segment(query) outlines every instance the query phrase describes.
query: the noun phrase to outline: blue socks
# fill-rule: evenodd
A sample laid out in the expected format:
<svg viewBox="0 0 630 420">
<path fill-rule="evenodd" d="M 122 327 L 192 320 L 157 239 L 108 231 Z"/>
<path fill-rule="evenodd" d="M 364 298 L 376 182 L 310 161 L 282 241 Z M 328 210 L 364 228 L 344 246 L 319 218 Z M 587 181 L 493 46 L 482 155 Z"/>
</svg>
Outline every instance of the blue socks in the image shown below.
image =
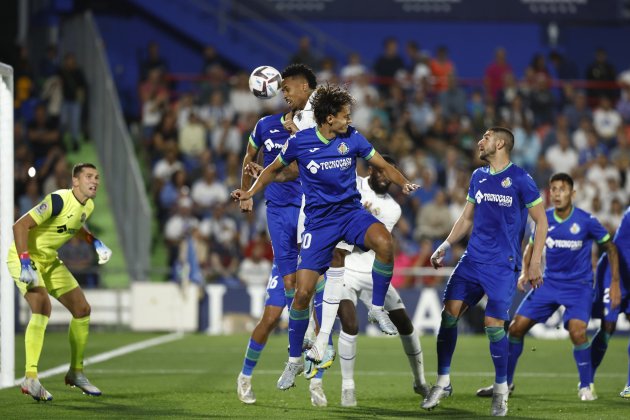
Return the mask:
<svg viewBox="0 0 630 420">
<path fill-rule="evenodd" d="M 580 388 L 589 387 L 593 376 L 591 358 L 591 345 L 590 341 L 580 345 L 574 346 L 574 350 L 573 352 L 577 367 L 579 375 L 580 383 Z"/>
<path fill-rule="evenodd" d="M 458 319 L 444 310 L 442 312 L 442 319 L 437 339 L 438 367 L 438 375 L 448 375 L 450 372 L 450 368 L 453 354 L 456 346 L 457 338 L 457 325 Z"/>
<path fill-rule="evenodd" d="M 508 341 L 504 327 L 485 327 L 485 332 L 489 339 L 490 343 L 489 347 L 491 356 L 495 367 L 495 383 L 499 384 L 507 382 L 508 362 Z"/>
<path fill-rule="evenodd" d="M 601 363 L 606 352 L 611 335 L 606 332 L 603 328 L 600 328 L 593 337 L 591 344 L 591 361 L 593 380 L 597 369 Z"/>
<path fill-rule="evenodd" d="M 524 342 L 523 338 L 520 338 L 508 336 L 508 356 L 507 377 L 507 381 L 508 385 L 513 384 L 513 379 L 516 366 L 519 358 L 523 352 Z"/>
<path fill-rule="evenodd" d="M 242 374 L 246 376 L 251 376 L 254 369 L 266 344 L 261 344 L 256 342 L 250 338 L 249 344 L 247 348 L 245 357 L 242 369 Z"/>
<path fill-rule="evenodd" d="M 373 289 L 372 305 L 382 307 L 384 304 L 385 298 L 393 273 L 393 264 L 382 263 L 375 258 L 372 269 Z"/>
<path fill-rule="evenodd" d="M 289 337 L 289 357 L 301 357 L 303 341 L 309 322 L 309 307 L 305 308 L 307 309 L 299 310 L 291 308 L 289 312 L 289 329 L 288 333 Z"/>
</svg>

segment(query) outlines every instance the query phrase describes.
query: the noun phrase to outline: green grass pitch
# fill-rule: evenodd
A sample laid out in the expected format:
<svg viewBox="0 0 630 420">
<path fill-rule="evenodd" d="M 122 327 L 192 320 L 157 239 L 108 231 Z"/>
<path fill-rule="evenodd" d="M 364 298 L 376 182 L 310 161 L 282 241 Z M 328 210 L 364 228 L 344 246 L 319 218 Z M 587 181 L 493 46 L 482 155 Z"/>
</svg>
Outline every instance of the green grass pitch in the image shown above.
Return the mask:
<svg viewBox="0 0 630 420">
<path fill-rule="evenodd" d="M 492 383 L 493 373 L 486 336 L 460 336 L 452 366 L 453 396 L 444 400 L 437 409 L 427 412 L 419 408 L 420 397 L 413 393 L 407 359 L 397 338 L 359 338 L 355 380 L 357 388 L 358 407 L 350 409 L 339 407 L 341 378 L 337 361 L 325 376 L 324 385 L 330 405 L 326 408 L 313 408 L 310 403 L 307 380 L 299 377 L 295 388 L 282 392 L 274 388 L 286 358 L 286 335 L 272 335 L 255 372 L 253 382 L 257 403 L 248 407 L 237 400 L 235 387 L 248 337 L 243 335 L 215 337 L 198 334 L 88 366 L 87 375 L 104 392 L 102 397 L 90 397 L 63 385 L 63 374 L 43 379 L 43 383 L 55 398 L 51 403 L 39 403 L 20 393 L 17 387 L 0 391 L 0 419 L 67 419 L 74 418 L 89 419 L 174 418 L 178 419 L 225 418 L 303 419 L 322 418 L 476 418 L 489 415 L 490 400 L 475 397 L 475 389 Z M 617 395 L 625 384 L 627 372 L 627 338 L 615 337 L 611 341 L 608 353 L 598 373 L 596 386 L 599 399 L 594 402 L 582 402 L 577 399 L 577 374 L 569 341 L 537 340 L 527 337 L 516 375 L 516 390 L 509 402 L 509 416 L 515 418 L 616 419 L 629 418 L 630 400 L 623 400 Z M 93 332 L 91 336 L 87 357 L 156 336 L 148 334 Z M 47 334 L 39 371 L 68 362 L 68 346 L 65 333 L 51 332 Z M 428 381 L 434 381 L 436 365 L 435 336 L 423 336 L 422 340 Z M 18 375 L 23 373 L 23 336 L 18 336 L 16 354 Z"/>
</svg>

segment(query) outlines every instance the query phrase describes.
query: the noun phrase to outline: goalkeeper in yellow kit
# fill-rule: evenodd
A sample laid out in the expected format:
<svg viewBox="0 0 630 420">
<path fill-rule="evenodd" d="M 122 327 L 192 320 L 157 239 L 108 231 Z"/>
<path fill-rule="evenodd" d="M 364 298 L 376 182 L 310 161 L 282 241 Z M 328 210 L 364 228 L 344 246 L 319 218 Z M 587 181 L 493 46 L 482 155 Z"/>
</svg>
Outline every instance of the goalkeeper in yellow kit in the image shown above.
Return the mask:
<svg viewBox="0 0 630 420">
<path fill-rule="evenodd" d="M 29 305 L 32 312 L 25 334 L 25 347 L 26 357 L 25 378 L 21 385 L 22 392 L 31 396 L 38 401 L 50 401 L 53 397 L 39 382 L 37 368 L 43 344 L 45 331 L 51 311 L 50 294 L 70 311 L 73 317 L 69 327 L 69 339 L 71 351 L 70 369 L 65 377 L 65 384 L 80 388 L 85 394 L 97 396 L 102 392 L 88 381 L 83 372 L 83 358 L 89 332 L 90 306 L 76 280 L 57 255 L 57 250 L 66 242 L 76 235 L 94 246 L 100 264 L 107 262 L 111 256 L 111 250 L 89 232 L 84 225 L 94 209 L 93 199 L 96 195 L 99 183 L 99 175 L 95 165 L 88 163 L 75 165 L 72 172 L 72 188 L 53 192 L 45 197 L 42 202 L 21 217 L 13 226 L 15 240 L 10 249 L 8 257 L 8 268 L 17 286 Z"/>
</svg>

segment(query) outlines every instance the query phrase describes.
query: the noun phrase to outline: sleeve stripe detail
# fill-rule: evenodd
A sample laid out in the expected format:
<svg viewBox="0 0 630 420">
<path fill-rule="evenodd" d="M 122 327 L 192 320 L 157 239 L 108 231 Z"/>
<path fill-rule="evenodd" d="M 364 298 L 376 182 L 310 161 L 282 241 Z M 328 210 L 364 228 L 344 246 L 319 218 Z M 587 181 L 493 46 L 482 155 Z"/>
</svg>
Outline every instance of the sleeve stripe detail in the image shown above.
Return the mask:
<svg viewBox="0 0 630 420">
<path fill-rule="evenodd" d="M 51 198 L 52 208 L 51 217 L 54 217 L 60 214 L 64 204 L 62 199 L 60 195 L 56 194 L 51 194 Z"/>
<path fill-rule="evenodd" d="M 534 240 L 532 236 L 530 236 L 529 239 L 529 243 L 532 244 L 534 243 Z"/>
<path fill-rule="evenodd" d="M 475 200 L 468 195 L 467 194 L 466 200 L 467 198 L 467 201 L 471 203 L 475 203 Z"/>
<path fill-rule="evenodd" d="M 539 198 L 528 204 L 525 205 L 527 206 L 525 207 L 530 208 L 542 202 L 542 197 L 539 197 Z"/>
<path fill-rule="evenodd" d="M 257 151 L 259 148 L 255 143 L 251 135 L 249 137 L 249 142 Z"/>
<path fill-rule="evenodd" d="M 288 163 L 284 160 L 280 154 L 279 153 L 278 158 L 280 161 L 284 166 L 288 166 L 290 164 Z"/>
<path fill-rule="evenodd" d="M 597 241 L 600 245 L 601 244 L 610 240 L 610 235 L 608 232 L 603 238 Z"/>
<path fill-rule="evenodd" d="M 376 151 L 373 147 L 369 154 L 364 157 L 365 160 L 368 160 L 372 158 L 376 152 Z"/>
</svg>

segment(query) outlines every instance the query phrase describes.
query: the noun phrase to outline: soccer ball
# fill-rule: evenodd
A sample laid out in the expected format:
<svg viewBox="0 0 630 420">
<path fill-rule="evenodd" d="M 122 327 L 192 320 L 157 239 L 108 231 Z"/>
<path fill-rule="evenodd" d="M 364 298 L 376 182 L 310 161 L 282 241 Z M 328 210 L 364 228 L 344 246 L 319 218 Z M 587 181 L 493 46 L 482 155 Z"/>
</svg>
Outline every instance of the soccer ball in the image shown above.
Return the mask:
<svg viewBox="0 0 630 420">
<path fill-rule="evenodd" d="M 267 99 L 274 97 L 280 89 L 282 80 L 280 72 L 272 66 L 259 66 L 251 74 L 249 78 L 249 87 L 251 92 L 258 98 Z"/>
</svg>

